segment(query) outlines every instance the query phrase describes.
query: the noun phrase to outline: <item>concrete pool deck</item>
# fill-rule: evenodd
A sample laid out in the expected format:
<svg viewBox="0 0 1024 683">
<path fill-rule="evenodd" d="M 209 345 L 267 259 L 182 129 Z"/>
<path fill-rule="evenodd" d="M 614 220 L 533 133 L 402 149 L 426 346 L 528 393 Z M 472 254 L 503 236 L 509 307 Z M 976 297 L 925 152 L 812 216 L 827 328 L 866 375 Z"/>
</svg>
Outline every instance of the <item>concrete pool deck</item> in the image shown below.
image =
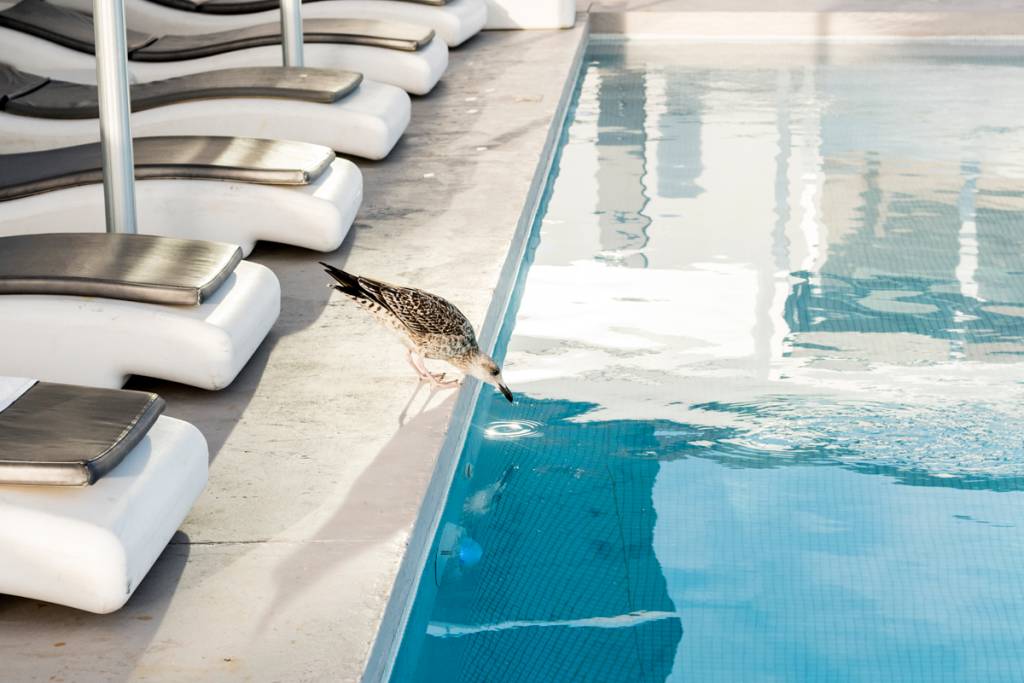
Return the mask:
<svg viewBox="0 0 1024 683">
<path fill-rule="evenodd" d="M 327 255 L 273 245 L 259 245 L 251 258 L 274 269 L 282 284 L 282 314 L 270 336 L 231 388 L 213 394 L 155 381 L 135 380 L 130 387 L 156 390 L 168 400 L 168 414 L 195 423 L 206 434 L 211 450 L 210 483 L 188 519 L 125 608 L 104 617 L 30 600 L 0 596 L 0 681 L 355 681 L 361 677 L 455 405 L 456 391 L 432 392 L 418 386 L 401 347 L 356 306 L 331 293 L 317 260 L 326 260 L 352 271 L 436 291 L 455 301 L 480 329 L 533 184 L 585 28 L 564 31 L 490 32 L 452 52 L 450 69 L 434 94 L 413 101 L 413 122 L 395 152 L 383 163 L 362 163 L 366 196 L 356 225 L 339 252 Z"/>
</svg>

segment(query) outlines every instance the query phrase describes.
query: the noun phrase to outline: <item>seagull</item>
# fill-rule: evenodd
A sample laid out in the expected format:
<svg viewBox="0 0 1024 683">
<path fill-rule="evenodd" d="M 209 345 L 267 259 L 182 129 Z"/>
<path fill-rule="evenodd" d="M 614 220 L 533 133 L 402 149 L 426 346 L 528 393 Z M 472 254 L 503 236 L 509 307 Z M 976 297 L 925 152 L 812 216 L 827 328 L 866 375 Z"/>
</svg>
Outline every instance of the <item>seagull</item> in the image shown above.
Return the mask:
<svg viewBox="0 0 1024 683">
<path fill-rule="evenodd" d="M 319 263 L 336 283 L 333 287 L 354 300 L 373 315 L 382 325 L 398 334 L 407 349 L 407 359 L 422 381 L 429 381 L 438 387 L 454 387 L 460 384 L 459 380 L 444 380 L 444 373 L 431 373 L 425 365 L 424 358 L 443 360 L 461 371 L 496 387 L 509 402 L 513 402 L 513 395 L 503 380 L 501 370 L 492 358 L 480 350 L 472 325 L 457 307 L 442 297 L 412 287 L 404 287 L 350 274 L 324 262 Z"/>
</svg>

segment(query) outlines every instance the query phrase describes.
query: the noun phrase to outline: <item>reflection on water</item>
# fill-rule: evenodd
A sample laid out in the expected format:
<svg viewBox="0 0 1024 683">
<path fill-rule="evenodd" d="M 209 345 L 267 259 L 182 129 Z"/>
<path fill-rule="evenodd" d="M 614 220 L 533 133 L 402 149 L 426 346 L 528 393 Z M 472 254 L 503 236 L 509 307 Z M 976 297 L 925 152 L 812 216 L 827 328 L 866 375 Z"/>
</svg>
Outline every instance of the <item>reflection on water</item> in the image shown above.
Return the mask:
<svg viewBox="0 0 1024 683">
<path fill-rule="evenodd" d="M 1018 416 L 1024 390 L 1024 156 L 1022 55 L 1002 45 L 728 45 L 598 41 L 592 47 L 517 311 L 504 372 L 518 403 L 481 401 L 444 517 L 479 544 L 483 555 L 474 567 L 451 563 L 422 583 L 393 680 L 407 681 L 1018 681 L 1024 678 L 1024 435 Z"/>
<path fill-rule="evenodd" d="M 485 437 L 489 439 L 515 439 L 527 437 L 537 437 L 541 436 L 541 431 L 542 423 L 530 420 L 510 420 L 508 421 L 496 421 L 489 424 L 484 431 Z"/>
</svg>

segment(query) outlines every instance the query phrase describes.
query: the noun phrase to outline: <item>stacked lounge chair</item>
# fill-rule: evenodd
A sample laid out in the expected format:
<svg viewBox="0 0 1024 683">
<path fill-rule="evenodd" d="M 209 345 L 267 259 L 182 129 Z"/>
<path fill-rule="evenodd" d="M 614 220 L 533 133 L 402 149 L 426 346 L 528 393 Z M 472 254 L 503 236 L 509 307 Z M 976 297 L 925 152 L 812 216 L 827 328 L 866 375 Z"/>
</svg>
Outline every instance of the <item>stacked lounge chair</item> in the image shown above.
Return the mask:
<svg viewBox="0 0 1024 683">
<path fill-rule="evenodd" d="M 448 47 L 428 28 L 411 24 L 356 19 L 340 20 L 321 19 L 304 22 L 307 66 L 357 71 L 369 79 L 395 85 L 415 94 L 427 94 L 443 75 L 448 63 Z M 139 81 L 151 81 L 233 67 L 278 65 L 281 61 L 281 36 L 279 23 L 265 23 L 245 28 L 198 35 L 156 35 L 129 30 L 127 40 L 130 73 Z M 49 75 L 72 74 L 81 77 L 95 73 L 91 15 L 50 4 L 44 0 L 21 0 L 18 4 L 0 12 L 0 59 L 21 68 Z"/>
<path fill-rule="evenodd" d="M 207 478 L 208 456 L 206 440 L 193 425 L 161 415 L 165 403 L 156 394 L 47 383 L 10 377 L 0 378 L 0 592 L 48 601 L 98 613 L 113 612 L 129 599 L 173 535 L 204 488 Z"/>
<path fill-rule="evenodd" d="M 0 330 L 0 375 L 29 376 L 42 380 L 118 388 L 134 373 L 213 390 L 229 386 L 269 332 L 280 311 L 280 288 L 276 276 L 263 265 L 243 261 L 238 245 L 137 234 L 55 233 L 0 237 Z"/>
<path fill-rule="evenodd" d="M 267 267 L 242 260 L 260 239 L 327 251 L 340 246 L 363 196 L 359 169 L 333 151 L 379 160 L 389 153 L 410 121 L 410 93 L 428 93 L 447 66 L 447 46 L 471 37 L 485 21 L 484 0 L 323 0 L 324 14 L 304 25 L 309 67 L 279 66 L 281 35 L 269 14 L 252 23 L 246 13 L 270 11 L 267 1 L 207 0 L 201 7 L 184 0 L 161 0 L 160 9 L 206 16 L 220 3 L 235 23 L 212 29 L 243 29 L 212 35 L 177 30 L 177 25 L 147 27 L 148 34 L 126 33 L 127 63 L 135 83 L 129 92 L 123 69 L 109 69 L 118 10 L 101 12 L 105 51 L 95 50 L 92 16 L 38 0 L 0 1 L 0 330 L 0 493 L 0 591 L 101 613 L 117 610 L 132 595 L 203 489 L 207 475 L 207 442 L 194 426 L 161 415 L 165 403 L 157 395 L 120 389 L 131 375 L 144 375 L 215 391 L 232 383 L 278 319 L 281 300 L 278 279 Z M 131 108 L 135 158 L 115 164 L 109 137 L 100 145 L 101 110 L 126 123 Z M 93 52 L 105 53 L 106 94 L 101 104 Z M 134 215 L 137 194 L 139 234 L 121 233 L 118 216 Z M 110 173 L 130 188 L 118 201 Z M 132 140 L 123 122 L 115 139 Z M 392 23 L 407 17 L 421 26 Z"/>
<path fill-rule="evenodd" d="M 0 149 L 5 150 L 0 178 L 0 392 L 0 592 L 51 601 L 95 612 L 113 612 L 129 598 L 200 494 L 207 477 L 207 444 L 194 426 L 159 416 L 164 402 L 152 395 L 118 390 L 131 374 L 141 374 L 215 390 L 230 384 L 269 332 L 280 310 L 280 284 L 268 268 L 241 260 L 257 239 L 280 239 L 316 249 L 334 249 L 344 237 L 362 195 L 361 175 L 351 162 L 336 159 L 332 147 L 377 158 L 387 155 L 410 118 L 408 95 L 392 85 L 363 82 L 361 74 L 336 70 L 271 67 L 228 69 L 134 87 L 137 129 L 164 134 L 138 141 L 139 176 L 143 231 L 158 235 L 106 233 L 111 217 L 101 219 L 100 182 L 107 158 L 98 144 L 100 101 L 95 87 L 26 74 L 7 66 L 0 69 Z M 327 147 L 303 141 L 315 127 L 324 131 L 313 138 Z M 283 140 L 236 137 L 241 131 Z M 42 381 L 27 382 L 8 378 L 27 375 Z"/>
<path fill-rule="evenodd" d="M 307 19 L 372 19 L 416 24 L 430 28 L 450 47 L 456 47 L 478 33 L 487 21 L 487 0 L 305 0 L 302 15 Z M 188 35 L 245 28 L 278 20 L 279 0 L 126 0 L 125 5 L 128 25 L 138 30 L 153 33 L 162 32 Z M 87 12 L 92 8 L 89 0 L 54 0 L 56 4 Z"/>
<path fill-rule="evenodd" d="M 256 67 L 220 70 L 131 86 L 132 126 L 136 135 L 200 135 L 239 136 L 300 141 L 324 145 L 340 152 L 378 160 L 388 154 L 407 127 L 411 110 L 408 96 L 395 86 L 366 81 L 358 74 L 344 71 L 287 67 Z M 0 63 L 0 153 L 25 152 L 99 141 L 98 98 L 95 86 L 72 83 L 21 71 Z"/>
<path fill-rule="evenodd" d="M 351 226 L 362 199 L 362 177 L 354 163 L 337 157 L 328 147 L 300 142 L 246 138 L 193 136 L 137 138 L 134 142 L 136 195 L 142 233 L 175 237 L 212 240 L 237 244 L 247 256 L 259 239 L 327 252 L 339 247 Z M 94 143 L 71 147 L 0 156 L 0 236 L 49 233 L 57 226 L 74 232 L 104 232 L 106 228 L 100 144 Z"/>
</svg>

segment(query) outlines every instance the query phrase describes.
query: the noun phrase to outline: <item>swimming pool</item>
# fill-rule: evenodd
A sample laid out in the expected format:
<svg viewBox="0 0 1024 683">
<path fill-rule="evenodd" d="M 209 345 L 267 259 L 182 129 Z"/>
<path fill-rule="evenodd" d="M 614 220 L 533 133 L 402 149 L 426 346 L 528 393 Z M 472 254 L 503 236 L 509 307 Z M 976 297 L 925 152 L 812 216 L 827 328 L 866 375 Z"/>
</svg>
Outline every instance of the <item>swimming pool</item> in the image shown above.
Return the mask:
<svg viewBox="0 0 1024 683">
<path fill-rule="evenodd" d="M 597 39 L 590 45 L 518 296 L 506 319 L 506 378 L 518 397 L 513 407 L 485 392 L 478 406 L 394 669 L 392 681 L 494 682 L 589 681 L 1024 681 L 1024 432 L 1019 417 L 1024 388 L 1024 154 L 1024 50 L 1004 43 L 711 44 Z"/>
</svg>

